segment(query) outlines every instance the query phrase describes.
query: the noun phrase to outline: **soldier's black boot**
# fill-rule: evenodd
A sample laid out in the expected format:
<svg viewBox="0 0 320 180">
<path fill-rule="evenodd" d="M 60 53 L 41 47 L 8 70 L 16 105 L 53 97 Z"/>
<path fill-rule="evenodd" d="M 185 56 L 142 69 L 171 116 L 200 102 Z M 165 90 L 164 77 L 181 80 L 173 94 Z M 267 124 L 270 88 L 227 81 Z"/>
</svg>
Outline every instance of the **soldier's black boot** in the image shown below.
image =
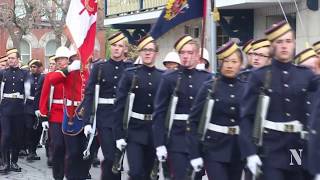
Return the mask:
<svg viewBox="0 0 320 180">
<path fill-rule="evenodd" d="M 93 155 L 92 166 L 94 167 L 98 167 L 100 165 L 100 161 L 97 156 L 97 153 L 94 153 Z"/>
<path fill-rule="evenodd" d="M 1 166 L 0 167 L 0 173 L 5 174 L 7 174 L 10 170 L 10 156 L 8 152 L 3 152 L 1 153 L 3 161 L 3 165 Z"/>
<path fill-rule="evenodd" d="M 40 157 L 38 156 L 37 155 L 35 152 L 30 152 L 27 157 L 26 159 L 27 161 L 40 160 Z"/>
<path fill-rule="evenodd" d="M 11 165 L 10 170 L 16 172 L 21 172 L 21 168 L 16 162 L 12 162 Z"/>
</svg>

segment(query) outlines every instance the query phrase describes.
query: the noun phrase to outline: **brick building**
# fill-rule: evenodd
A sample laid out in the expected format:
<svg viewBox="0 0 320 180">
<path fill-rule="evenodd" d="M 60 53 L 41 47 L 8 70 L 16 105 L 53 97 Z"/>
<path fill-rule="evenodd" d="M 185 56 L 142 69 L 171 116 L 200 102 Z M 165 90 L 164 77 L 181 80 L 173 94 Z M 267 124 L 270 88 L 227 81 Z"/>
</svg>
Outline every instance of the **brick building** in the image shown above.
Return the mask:
<svg viewBox="0 0 320 180">
<path fill-rule="evenodd" d="M 52 29 L 48 26 L 44 26 L 39 28 L 31 30 L 28 34 L 23 36 L 20 44 L 20 48 L 21 58 L 24 64 L 30 60 L 31 58 L 35 58 L 40 59 L 44 64 L 46 68 L 48 63 L 47 64 L 48 57 L 54 54 L 57 47 L 58 46 Z M 5 54 L 6 49 L 14 47 L 12 41 L 6 28 L 0 25 L 0 56 Z M 104 29 L 97 30 L 95 46 L 95 50 L 98 50 L 100 54 L 100 58 L 105 56 L 105 33 Z M 65 44 L 67 40 L 66 36 L 63 35 L 62 40 L 62 44 Z M 10 0 L 9 3 L 16 3 L 23 0 Z M 102 15 L 103 18 L 103 12 Z"/>
</svg>

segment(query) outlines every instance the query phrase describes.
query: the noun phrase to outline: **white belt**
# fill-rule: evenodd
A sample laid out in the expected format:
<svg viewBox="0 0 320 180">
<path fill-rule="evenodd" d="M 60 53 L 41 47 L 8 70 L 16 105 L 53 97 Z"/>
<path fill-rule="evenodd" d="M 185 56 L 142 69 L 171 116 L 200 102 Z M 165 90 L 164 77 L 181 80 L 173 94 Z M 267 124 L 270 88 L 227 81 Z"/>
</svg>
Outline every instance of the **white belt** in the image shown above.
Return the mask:
<svg viewBox="0 0 320 180">
<path fill-rule="evenodd" d="M 11 94 L 4 93 L 3 96 L 5 98 L 20 99 L 24 99 L 24 95 L 23 95 L 19 93 L 9 93 Z"/>
<path fill-rule="evenodd" d="M 141 113 L 132 112 L 131 115 L 131 117 L 138 119 L 143 120 L 149 121 L 152 120 L 152 114 L 139 114 Z"/>
<path fill-rule="evenodd" d="M 184 121 L 188 120 L 189 116 L 188 114 L 174 114 L 174 120 L 180 120 Z"/>
<path fill-rule="evenodd" d="M 79 106 L 81 102 L 82 101 L 72 101 L 68 99 L 66 101 L 66 106 Z"/>
<path fill-rule="evenodd" d="M 98 104 L 114 104 L 115 102 L 115 98 L 99 98 L 98 100 Z"/>
<path fill-rule="evenodd" d="M 210 123 L 208 125 L 208 129 L 212 131 L 213 131 L 225 134 L 234 135 L 238 135 L 240 132 L 240 130 L 239 126 L 222 126 Z"/>
<path fill-rule="evenodd" d="M 55 104 L 63 104 L 63 99 L 53 99 L 52 103 Z"/>
<path fill-rule="evenodd" d="M 264 128 L 267 128 L 273 130 L 284 132 L 293 133 L 297 133 L 302 131 L 303 129 L 303 125 L 298 121 L 297 120 L 288 122 L 273 122 L 268 120 L 264 120 L 263 124 Z"/>
<path fill-rule="evenodd" d="M 36 98 L 32 96 L 28 96 L 27 99 L 30 100 L 34 101 L 34 98 Z"/>
</svg>

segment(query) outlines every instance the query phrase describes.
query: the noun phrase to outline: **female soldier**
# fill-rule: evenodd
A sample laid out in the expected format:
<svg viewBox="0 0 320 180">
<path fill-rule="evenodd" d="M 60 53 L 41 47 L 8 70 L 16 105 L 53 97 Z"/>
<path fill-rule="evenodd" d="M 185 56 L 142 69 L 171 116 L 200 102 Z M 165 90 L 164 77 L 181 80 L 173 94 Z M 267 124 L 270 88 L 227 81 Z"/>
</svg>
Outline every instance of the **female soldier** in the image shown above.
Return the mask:
<svg viewBox="0 0 320 180">
<path fill-rule="evenodd" d="M 238 136 L 240 131 L 239 126 L 240 114 L 239 110 L 241 95 L 242 95 L 245 84 L 236 77 L 239 72 L 242 64 L 242 55 L 237 45 L 234 42 L 230 41 L 217 51 L 218 60 L 221 60 L 221 75 L 218 76 L 213 80 L 208 81 L 203 84 L 198 94 L 192 109 L 189 120 L 188 135 L 188 140 L 191 157 L 190 163 L 195 171 L 199 171 L 203 165 L 203 160 L 209 179 L 230 180 L 240 180 L 242 171 L 244 164 L 241 160 Z M 210 107 L 210 103 L 206 103 L 206 99 L 210 99 L 214 100 L 214 106 Z M 210 111 L 212 117 L 208 116 L 208 123 L 204 123 L 206 119 L 202 114 L 205 113 L 207 116 Z M 202 124 L 207 124 L 202 128 Z"/>
</svg>

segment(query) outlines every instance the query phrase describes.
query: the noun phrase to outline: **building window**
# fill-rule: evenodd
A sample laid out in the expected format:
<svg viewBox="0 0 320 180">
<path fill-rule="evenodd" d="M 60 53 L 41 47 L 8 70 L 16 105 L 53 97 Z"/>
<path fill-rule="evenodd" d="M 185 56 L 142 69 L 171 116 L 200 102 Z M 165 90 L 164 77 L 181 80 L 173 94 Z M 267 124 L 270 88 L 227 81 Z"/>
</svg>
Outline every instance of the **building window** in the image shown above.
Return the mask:
<svg viewBox="0 0 320 180">
<path fill-rule="evenodd" d="M 44 21 L 48 21 L 49 19 L 48 15 L 53 20 L 59 21 L 61 20 L 63 15 L 63 10 L 61 9 L 59 5 L 62 5 L 64 4 L 63 0 L 55 0 L 55 2 L 52 1 L 54 0 L 48 0 L 47 5 L 48 6 L 46 11 L 44 10 L 43 14 L 45 15 L 41 16 L 41 20 Z M 58 5 L 56 3 L 60 4 Z"/>
<path fill-rule="evenodd" d="M 184 26 L 184 34 L 189 34 L 190 36 L 191 32 L 190 28 L 191 30 L 190 26 L 186 26 L 188 25 Z"/>
<path fill-rule="evenodd" d="M 26 14 L 25 6 L 24 5 L 24 1 L 22 0 L 15 0 L 15 9 L 14 9 L 16 17 L 21 18 L 23 18 Z"/>
<path fill-rule="evenodd" d="M 224 32 L 221 27 L 222 26 L 217 26 L 216 32 L 217 36 L 217 47 L 221 47 L 222 45 L 229 41 L 230 37 L 229 39 L 229 36 L 225 33 Z"/>
<path fill-rule="evenodd" d="M 28 62 L 31 58 L 31 47 L 30 45 L 26 40 L 22 39 L 20 43 L 20 49 L 21 59 L 23 62 L 23 64 L 27 64 Z"/>
<path fill-rule="evenodd" d="M 283 15 L 270 15 L 272 16 L 267 16 L 266 19 L 266 29 L 271 27 L 274 23 L 275 24 L 284 19 Z M 286 14 L 287 16 L 287 18 L 291 27 L 295 30 L 296 30 L 296 14 L 294 13 L 290 13 Z"/>
<path fill-rule="evenodd" d="M 193 34 L 194 39 L 195 38 L 199 38 L 200 36 L 200 28 L 198 27 L 194 27 L 193 31 L 194 29 Z"/>
<path fill-rule="evenodd" d="M 57 48 L 57 44 L 55 40 L 51 40 L 49 41 L 48 41 L 45 47 L 45 58 L 44 65 L 46 68 L 49 63 L 48 62 L 49 57 L 55 54 L 56 48 Z"/>
</svg>

